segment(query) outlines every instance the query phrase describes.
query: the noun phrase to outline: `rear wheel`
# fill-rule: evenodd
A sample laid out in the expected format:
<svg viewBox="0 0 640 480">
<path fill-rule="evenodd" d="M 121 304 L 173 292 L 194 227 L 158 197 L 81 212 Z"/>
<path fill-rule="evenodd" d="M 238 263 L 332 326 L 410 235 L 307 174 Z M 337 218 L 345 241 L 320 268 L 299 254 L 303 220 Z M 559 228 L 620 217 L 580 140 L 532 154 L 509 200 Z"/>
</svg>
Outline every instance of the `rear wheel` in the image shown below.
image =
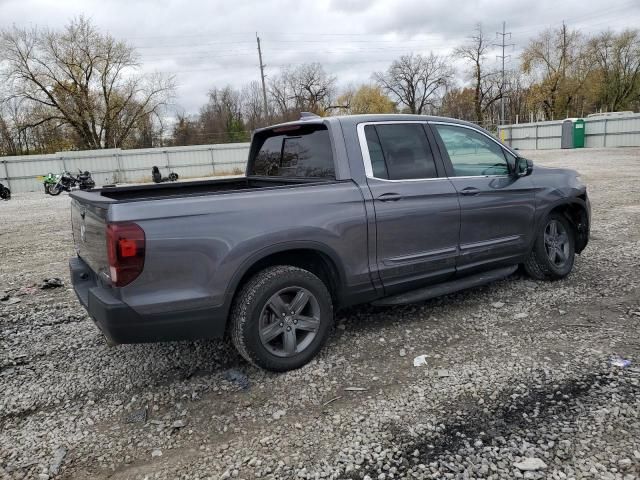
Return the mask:
<svg viewBox="0 0 640 480">
<path fill-rule="evenodd" d="M 564 278 L 570 273 L 574 265 L 575 249 L 575 233 L 568 219 L 559 213 L 552 213 L 546 220 L 537 235 L 534 246 L 524 265 L 528 274 L 534 278 L 542 280 L 552 280 Z"/>
<path fill-rule="evenodd" d="M 309 362 L 319 351 L 326 342 L 333 319 L 333 310 L 331 298 L 326 286 L 317 276 L 306 270 L 291 266 L 274 266 L 261 271 L 247 282 L 235 300 L 231 317 L 231 332 L 232 340 L 236 348 L 245 359 L 259 367 L 274 371 L 285 371 L 298 368 Z"/>
</svg>

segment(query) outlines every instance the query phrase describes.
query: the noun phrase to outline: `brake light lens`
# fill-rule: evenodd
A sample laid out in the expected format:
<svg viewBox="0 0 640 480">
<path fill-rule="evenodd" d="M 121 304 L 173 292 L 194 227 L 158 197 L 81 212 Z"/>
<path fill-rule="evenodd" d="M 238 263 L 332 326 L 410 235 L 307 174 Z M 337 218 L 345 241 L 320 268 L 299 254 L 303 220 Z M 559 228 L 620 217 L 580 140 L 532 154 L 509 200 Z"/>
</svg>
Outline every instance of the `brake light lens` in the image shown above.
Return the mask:
<svg viewBox="0 0 640 480">
<path fill-rule="evenodd" d="M 106 226 L 106 236 L 110 278 L 114 286 L 119 287 L 127 285 L 137 278 L 143 270 L 145 254 L 145 234 L 142 228 L 138 225 L 134 223 L 113 223 Z"/>
</svg>

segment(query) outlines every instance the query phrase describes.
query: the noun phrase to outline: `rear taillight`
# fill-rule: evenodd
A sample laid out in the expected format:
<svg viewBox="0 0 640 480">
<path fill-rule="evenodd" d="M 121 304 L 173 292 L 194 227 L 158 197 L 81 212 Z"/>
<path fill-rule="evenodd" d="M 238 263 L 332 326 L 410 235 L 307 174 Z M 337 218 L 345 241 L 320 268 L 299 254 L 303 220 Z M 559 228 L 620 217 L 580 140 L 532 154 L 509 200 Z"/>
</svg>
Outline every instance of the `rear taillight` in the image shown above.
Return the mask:
<svg viewBox="0 0 640 480">
<path fill-rule="evenodd" d="M 110 277 L 114 286 L 120 287 L 127 285 L 137 278 L 143 270 L 145 254 L 145 235 L 143 229 L 138 225 L 134 223 L 113 223 L 107 225 L 106 229 L 107 247 Z"/>
</svg>

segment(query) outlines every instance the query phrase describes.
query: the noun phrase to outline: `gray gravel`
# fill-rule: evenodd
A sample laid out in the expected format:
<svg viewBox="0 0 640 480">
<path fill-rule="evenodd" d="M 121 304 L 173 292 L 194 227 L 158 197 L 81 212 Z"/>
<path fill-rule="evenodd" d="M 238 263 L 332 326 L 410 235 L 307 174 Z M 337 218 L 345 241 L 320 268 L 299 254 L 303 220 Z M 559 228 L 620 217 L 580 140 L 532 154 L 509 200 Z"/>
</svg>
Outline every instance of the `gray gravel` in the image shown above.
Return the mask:
<svg viewBox="0 0 640 480">
<path fill-rule="evenodd" d="M 526 152 L 540 164 L 575 167 L 589 185 L 594 212 L 591 244 L 576 262 L 573 275 L 556 283 L 536 283 L 519 273 L 499 283 L 417 305 L 398 308 L 357 307 L 338 313 L 333 337 L 317 360 L 297 371 L 276 375 L 247 366 L 226 342 L 210 341 L 107 347 L 70 290 L 66 262 L 74 254 L 70 237 L 68 196 L 46 197 L 42 193 L 18 194 L 10 201 L 0 203 L 0 404 L 0 478 L 218 479 L 223 478 L 349 478 L 358 479 L 426 478 L 640 479 L 640 149 Z M 627 368 L 610 364 L 614 356 L 633 361 Z M 426 365 L 413 367 L 413 359 L 426 354 Z M 41 289 L 55 278 L 64 285 Z"/>
</svg>

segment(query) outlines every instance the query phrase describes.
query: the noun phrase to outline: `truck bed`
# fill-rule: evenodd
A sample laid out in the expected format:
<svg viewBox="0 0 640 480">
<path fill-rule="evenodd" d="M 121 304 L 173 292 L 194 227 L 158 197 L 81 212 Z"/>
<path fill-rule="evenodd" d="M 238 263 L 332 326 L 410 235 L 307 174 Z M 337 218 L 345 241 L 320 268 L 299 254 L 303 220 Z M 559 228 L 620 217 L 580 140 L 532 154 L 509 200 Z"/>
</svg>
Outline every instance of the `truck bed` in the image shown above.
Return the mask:
<svg viewBox="0 0 640 480">
<path fill-rule="evenodd" d="M 213 194 L 225 192 L 298 185 L 313 183 L 326 183 L 331 180 L 293 178 L 289 179 L 282 177 L 275 178 L 254 176 L 256 177 L 239 177 L 208 180 L 188 181 L 154 184 L 108 187 L 90 191 L 98 194 L 106 200 L 119 201 L 149 200 L 159 198 L 178 197 Z"/>
</svg>

